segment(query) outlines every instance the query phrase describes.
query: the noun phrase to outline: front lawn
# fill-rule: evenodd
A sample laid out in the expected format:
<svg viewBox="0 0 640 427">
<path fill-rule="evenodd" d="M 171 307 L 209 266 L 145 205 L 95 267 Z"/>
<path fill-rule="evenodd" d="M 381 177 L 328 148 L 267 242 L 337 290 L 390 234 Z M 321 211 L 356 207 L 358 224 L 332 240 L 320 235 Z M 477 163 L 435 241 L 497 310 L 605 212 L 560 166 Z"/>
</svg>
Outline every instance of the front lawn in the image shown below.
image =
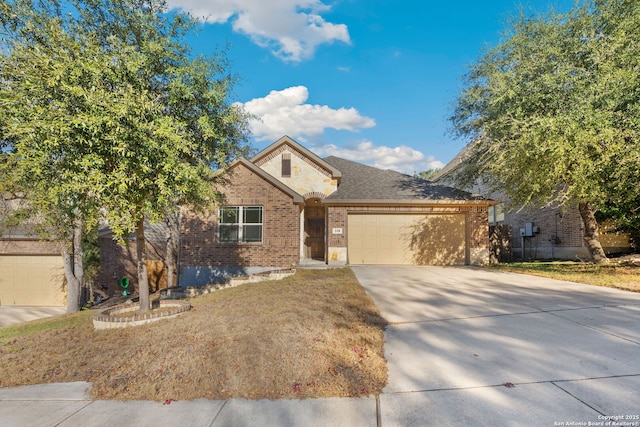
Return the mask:
<svg viewBox="0 0 640 427">
<path fill-rule="evenodd" d="M 640 267 L 630 266 L 626 266 L 614 261 L 608 264 L 597 265 L 584 262 L 524 262 L 497 264 L 490 265 L 489 268 L 504 271 L 527 274 L 556 279 L 598 286 L 602 286 L 615 288 L 637 292 L 640 292 Z"/>
<path fill-rule="evenodd" d="M 388 380 L 383 348 L 385 323 L 378 310 L 349 269 L 299 270 L 294 276 L 278 281 L 247 284 L 192 299 L 192 310 L 176 318 L 133 328 L 94 331 L 92 324 L 92 310 L 0 329 L 0 387 L 56 382 L 85 381 L 91 382 L 93 399 L 139 399 L 163 401 L 193 399 L 264 398 L 351 397 L 380 393 Z"/>
</svg>

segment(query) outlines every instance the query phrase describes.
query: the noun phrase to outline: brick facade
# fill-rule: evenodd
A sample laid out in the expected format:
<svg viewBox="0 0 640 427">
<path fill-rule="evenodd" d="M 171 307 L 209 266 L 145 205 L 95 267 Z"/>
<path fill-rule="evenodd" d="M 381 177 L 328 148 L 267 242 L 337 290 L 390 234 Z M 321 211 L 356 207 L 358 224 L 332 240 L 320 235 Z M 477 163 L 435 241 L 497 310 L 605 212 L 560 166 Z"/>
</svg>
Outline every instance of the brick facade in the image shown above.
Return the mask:
<svg viewBox="0 0 640 427">
<path fill-rule="evenodd" d="M 118 282 L 122 277 L 128 277 L 130 284 L 128 289 L 131 293 L 137 290 L 138 279 L 137 268 L 137 245 L 134 239 L 130 239 L 124 244 L 120 244 L 113 239 L 111 233 L 99 237 L 98 242 L 100 253 L 100 269 L 95 281 L 94 287 L 106 293 L 110 296 L 121 294 L 123 290 L 119 287 Z M 153 292 L 162 288 L 161 279 L 155 271 L 148 267 L 155 261 L 164 261 L 166 252 L 166 244 L 162 241 L 156 240 L 154 241 L 147 241 L 147 258 L 149 282 L 150 291 Z M 166 274 L 164 281 L 166 285 Z"/>
<path fill-rule="evenodd" d="M 229 175 L 229 181 L 223 193 L 225 194 L 225 204 L 229 206 L 263 206 L 263 241 L 259 243 L 222 243 L 218 241 L 217 211 L 206 215 L 199 215 L 189 211 L 184 211 L 181 226 L 180 261 L 181 268 L 188 266 L 227 267 L 246 267 L 251 266 L 274 267 L 290 267 L 300 260 L 300 207 L 294 203 L 291 197 L 244 166 L 239 164 Z"/>
<path fill-rule="evenodd" d="M 184 209 L 181 214 L 178 262 L 179 284 L 183 286 L 195 286 L 227 280 L 234 276 L 252 274 L 271 269 L 287 268 L 311 260 L 324 260 L 331 264 L 345 264 L 348 259 L 349 213 L 355 213 L 452 215 L 438 218 L 440 229 L 431 235 L 443 238 L 452 235 L 458 236 L 457 247 L 462 247 L 461 242 L 464 233 L 464 252 L 456 252 L 456 259 L 471 264 L 483 264 L 489 261 L 489 240 L 487 208 L 491 201 L 477 200 L 472 195 L 444 197 L 440 194 L 436 202 L 419 192 L 403 194 L 401 199 L 371 197 L 366 187 L 354 196 L 346 190 L 350 197 L 328 201 L 342 183 L 342 189 L 359 188 L 346 186 L 343 174 L 348 172 L 352 183 L 368 182 L 367 174 L 361 172 L 357 163 L 348 161 L 343 171 L 326 159 L 321 159 L 285 136 L 251 160 L 238 158 L 224 175 L 224 184 L 218 189 L 224 197 L 222 203 L 205 213 Z M 220 242 L 219 211 L 220 206 L 262 207 L 262 240 L 258 242 Z M 102 281 L 114 283 L 124 274 L 135 273 L 135 243 L 123 248 L 105 241 L 102 245 L 114 260 L 105 258 Z M 401 174 L 382 171 L 386 179 L 398 180 Z M 151 247 L 148 251 L 155 252 L 161 260 L 164 255 L 164 248 Z M 431 247 L 438 247 L 439 242 L 434 240 Z"/>
<path fill-rule="evenodd" d="M 543 259 L 547 258 L 570 259 L 589 259 L 590 255 L 583 242 L 584 227 L 578 208 L 574 205 L 563 209 L 550 207 L 537 209 L 531 208 L 516 212 L 506 212 L 504 223 L 512 227 L 511 243 L 514 259 L 520 259 L 522 255 L 522 244 L 523 240 L 520 235 L 520 230 L 529 221 L 539 228 L 539 233 L 533 236 L 524 238 L 525 254 L 526 259 Z M 606 253 L 630 251 L 629 234 L 611 232 L 607 234 L 607 224 L 600 224 L 600 241 Z"/>
<path fill-rule="evenodd" d="M 2 239 L 0 242 L 0 254 L 31 255 L 61 255 L 60 244 L 57 242 L 43 240 L 27 239 L 22 239 L 10 240 Z"/>
<path fill-rule="evenodd" d="M 533 223 L 540 231 L 532 237 L 524 237 L 524 250 L 526 259 L 549 259 L 553 258 L 564 259 L 588 258 L 589 254 L 583 243 L 583 230 L 582 219 L 576 206 L 570 206 L 564 209 L 551 207 L 543 208 L 526 208 L 519 211 L 505 212 L 504 224 L 511 227 L 511 246 L 513 259 L 518 260 L 522 258 L 523 239 L 520 235 L 520 229 L 525 227 L 525 223 Z"/>
</svg>

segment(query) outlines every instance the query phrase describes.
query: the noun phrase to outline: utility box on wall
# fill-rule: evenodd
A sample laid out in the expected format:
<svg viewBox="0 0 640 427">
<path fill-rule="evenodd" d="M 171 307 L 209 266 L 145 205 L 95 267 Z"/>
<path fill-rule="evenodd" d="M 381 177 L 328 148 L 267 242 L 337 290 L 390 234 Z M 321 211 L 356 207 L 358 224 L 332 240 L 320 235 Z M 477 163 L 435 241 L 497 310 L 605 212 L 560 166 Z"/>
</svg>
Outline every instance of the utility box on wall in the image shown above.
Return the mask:
<svg viewBox="0 0 640 427">
<path fill-rule="evenodd" d="M 540 232 L 539 227 L 535 226 L 532 222 L 527 222 L 529 223 L 525 223 L 525 227 L 524 228 L 520 228 L 520 236 L 523 237 L 531 237 Z"/>
</svg>

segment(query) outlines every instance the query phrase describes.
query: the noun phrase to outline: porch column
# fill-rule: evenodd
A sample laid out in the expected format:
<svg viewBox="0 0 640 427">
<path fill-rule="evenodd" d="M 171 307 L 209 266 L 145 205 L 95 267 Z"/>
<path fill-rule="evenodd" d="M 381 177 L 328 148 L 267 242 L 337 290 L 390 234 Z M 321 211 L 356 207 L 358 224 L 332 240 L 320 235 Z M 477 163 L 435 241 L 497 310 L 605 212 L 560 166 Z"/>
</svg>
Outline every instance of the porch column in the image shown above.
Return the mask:
<svg viewBox="0 0 640 427">
<path fill-rule="evenodd" d="M 305 208 L 306 207 L 302 206 L 300 212 L 299 226 L 300 234 L 299 239 L 300 237 L 300 263 L 302 263 L 305 259 Z"/>
</svg>

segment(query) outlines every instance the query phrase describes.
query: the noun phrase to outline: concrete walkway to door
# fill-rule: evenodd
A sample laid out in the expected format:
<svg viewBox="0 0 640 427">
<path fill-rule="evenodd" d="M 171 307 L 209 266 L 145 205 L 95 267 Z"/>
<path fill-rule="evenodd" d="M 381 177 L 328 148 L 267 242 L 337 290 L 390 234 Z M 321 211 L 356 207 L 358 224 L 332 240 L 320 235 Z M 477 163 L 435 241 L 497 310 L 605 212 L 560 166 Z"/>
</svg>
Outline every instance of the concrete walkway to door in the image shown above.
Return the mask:
<svg viewBox="0 0 640 427">
<path fill-rule="evenodd" d="M 389 382 L 380 398 L 381 426 L 444 425 L 509 426 L 610 425 L 640 426 L 640 294 L 630 292 L 468 267 L 353 266 L 356 276 L 390 323 L 385 332 L 385 353 L 389 368 Z"/>
</svg>

